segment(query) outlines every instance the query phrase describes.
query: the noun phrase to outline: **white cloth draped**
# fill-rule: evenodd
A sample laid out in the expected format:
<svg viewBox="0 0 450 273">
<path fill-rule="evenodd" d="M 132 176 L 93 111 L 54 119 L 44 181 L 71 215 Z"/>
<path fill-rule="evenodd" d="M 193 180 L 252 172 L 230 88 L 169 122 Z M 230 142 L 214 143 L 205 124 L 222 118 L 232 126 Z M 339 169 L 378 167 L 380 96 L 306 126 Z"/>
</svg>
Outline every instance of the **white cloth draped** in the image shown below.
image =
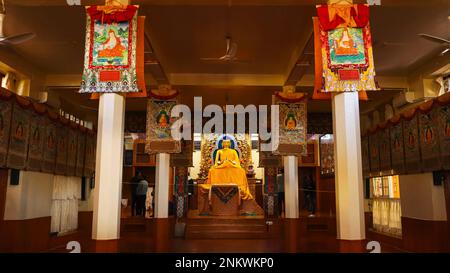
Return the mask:
<svg viewBox="0 0 450 273">
<path fill-rule="evenodd" d="M 58 176 L 54 176 L 51 217 L 51 232 L 65 233 L 76 230 L 78 226 L 78 200 L 81 199 L 81 178 L 75 177 Z"/>
<path fill-rule="evenodd" d="M 385 233 L 389 233 L 395 235 L 401 236 L 401 207 L 399 199 L 373 199 L 372 211 L 373 215 L 373 228 L 377 231 Z"/>
</svg>

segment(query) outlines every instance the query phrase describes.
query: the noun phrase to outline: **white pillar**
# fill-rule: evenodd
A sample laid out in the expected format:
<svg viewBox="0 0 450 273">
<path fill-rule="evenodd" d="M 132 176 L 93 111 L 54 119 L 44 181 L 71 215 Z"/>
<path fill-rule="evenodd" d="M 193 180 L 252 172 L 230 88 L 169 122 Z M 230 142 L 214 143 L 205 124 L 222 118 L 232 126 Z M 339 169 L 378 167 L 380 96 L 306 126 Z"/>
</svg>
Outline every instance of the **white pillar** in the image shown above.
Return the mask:
<svg viewBox="0 0 450 273">
<path fill-rule="evenodd" d="M 284 166 L 284 181 L 285 203 L 285 218 L 299 218 L 299 204 L 298 189 L 299 191 L 298 184 L 298 158 L 295 156 L 283 156 Z"/>
<path fill-rule="evenodd" d="M 97 142 L 96 163 L 94 199 L 93 222 L 92 238 L 96 240 L 111 240 L 120 238 L 121 189 L 123 162 L 124 119 L 125 109 L 125 98 L 118 94 L 110 93 L 100 95 L 98 123 Z"/>
<path fill-rule="evenodd" d="M 333 127 L 335 142 L 335 172 L 336 206 L 337 238 L 344 240 L 361 240 L 365 239 L 364 209 L 363 182 L 361 152 L 360 124 L 359 115 L 359 100 L 357 92 L 346 92 L 333 95 L 332 101 L 333 121 Z"/>
<path fill-rule="evenodd" d="M 155 196 L 154 194 L 155 199 L 154 218 L 168 218 L 169 189 L 169 183 L 170 161 L 170 155 L 166 153 L 158 153 L 156 156 L 156 167 Z"/>
</svg>

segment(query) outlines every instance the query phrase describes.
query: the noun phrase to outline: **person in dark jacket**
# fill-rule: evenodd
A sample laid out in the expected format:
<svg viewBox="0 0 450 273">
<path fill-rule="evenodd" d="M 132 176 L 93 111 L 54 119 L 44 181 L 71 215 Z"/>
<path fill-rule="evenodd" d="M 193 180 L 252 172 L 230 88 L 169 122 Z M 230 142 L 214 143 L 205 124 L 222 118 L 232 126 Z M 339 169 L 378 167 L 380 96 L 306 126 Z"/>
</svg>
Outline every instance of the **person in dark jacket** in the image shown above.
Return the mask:
<svg viewBox="0 0 450 273">
<path fill-rule="evenodd" d="M 131 203 L 131 215 L 134 216 L 136 215 L 137 203 L 136 189 L 139 182 L 139 181 L 143 179 L 143 176 L 141 172 L 137 172 L 137 176 L 136 174 L 131 180 Z"/>
</svg>

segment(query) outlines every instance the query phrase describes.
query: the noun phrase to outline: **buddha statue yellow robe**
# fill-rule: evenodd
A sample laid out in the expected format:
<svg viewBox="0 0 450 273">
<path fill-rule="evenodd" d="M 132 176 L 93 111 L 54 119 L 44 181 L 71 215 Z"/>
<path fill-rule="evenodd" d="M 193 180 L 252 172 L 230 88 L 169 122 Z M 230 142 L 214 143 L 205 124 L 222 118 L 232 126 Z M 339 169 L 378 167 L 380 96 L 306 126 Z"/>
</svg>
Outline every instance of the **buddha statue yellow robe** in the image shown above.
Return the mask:
<svg viewBox="0 0 450 273">
<path fill-rule="evenodd" d="M 232 149 L 226 147 L 217 151 L 215 163 L 210 169 L 208 174 L 208 178 L 206 183 L 200 186 L 205 190 L 209 190 L 211 187 L 211 185 L 217 185 L 236 184 L 239 188 L 240 196 L 242 200 L 252 200 L 253 198 L 248 185 L 246 174 L 245 170 L 241 167 L 239 161 L 239 157 L 236 151 Z"/>
</svg>

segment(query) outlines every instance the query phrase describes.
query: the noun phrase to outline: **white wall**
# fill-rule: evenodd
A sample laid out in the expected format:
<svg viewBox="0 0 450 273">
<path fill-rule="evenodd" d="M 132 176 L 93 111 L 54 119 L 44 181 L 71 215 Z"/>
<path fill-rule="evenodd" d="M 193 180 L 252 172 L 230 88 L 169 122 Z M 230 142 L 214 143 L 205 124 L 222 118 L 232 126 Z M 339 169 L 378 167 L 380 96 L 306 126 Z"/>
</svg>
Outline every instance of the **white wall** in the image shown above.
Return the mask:
<svg viewBox="0 0 450 273">
<path fill-rule="evenodd" d="M 79 200 L 79 211 L 93 211 L 93 205 L 94 193 L 93 189 L 90 189 L 90 187 L 89 182 L 86 182 L 86 200 Z"/>
<path fill-rule="evenodd" d="M 53 186 L 53 175 L 44 173 L 20 171 L 19 185 L 11 185 L 8 183 L 6 198 L 5 211 L 4 220 L 19 220 L 43 217 L 47 217 L 51 215 L 51 202 Z"/>
<path fill-rule="evenodd" d="M 447 220 L 446 212 L 444 188 L 443 186 L 437 186 L 433 185 L 433 178 L 432 173 L 422 173 L 424 174 L 401 175 L 399 176 L 400 186 L 400 194 L 402 213 L 403 217 L 426 220 L 443 221 Z"/>
<path fill-rule="evenodd" d="M 19 185 L 10 185 L 10 171 L 8 175 L 8 183 L 6 197 L 4 220 L 20 220 L 47 217 L 51 216 L 51 210 L 54 175 L 45 173 L 36 172 L 20 171 Z M 93 211 L 93 191 L 89 188 L 89 184 L 87 182 L 86 201 L 79 201 L 79 211 Z"/>
</svg>

